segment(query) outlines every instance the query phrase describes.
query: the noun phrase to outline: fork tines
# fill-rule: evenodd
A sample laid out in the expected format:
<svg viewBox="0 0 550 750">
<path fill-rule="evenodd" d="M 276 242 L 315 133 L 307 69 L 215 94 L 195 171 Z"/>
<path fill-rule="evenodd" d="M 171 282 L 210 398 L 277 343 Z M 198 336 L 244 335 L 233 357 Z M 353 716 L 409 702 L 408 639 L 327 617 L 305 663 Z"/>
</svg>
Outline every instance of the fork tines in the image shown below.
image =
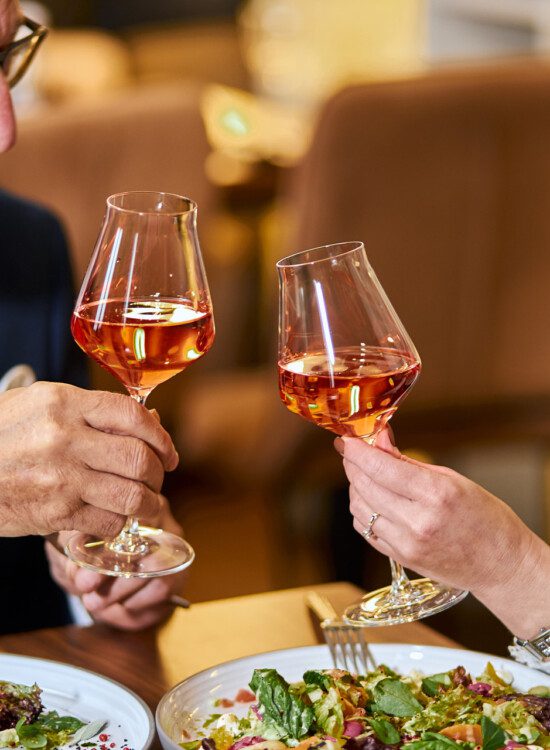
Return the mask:
<svg viewBox="0 0 550 750">
<path fill-rule="evenodd" d="M 321 625 L 335 667 L 359 674 L 364 674 L 376 668 L 376 664 L 365 637 L 364 628 L 356 627 L 329 621 L 324 621 Z"/>
</svg>

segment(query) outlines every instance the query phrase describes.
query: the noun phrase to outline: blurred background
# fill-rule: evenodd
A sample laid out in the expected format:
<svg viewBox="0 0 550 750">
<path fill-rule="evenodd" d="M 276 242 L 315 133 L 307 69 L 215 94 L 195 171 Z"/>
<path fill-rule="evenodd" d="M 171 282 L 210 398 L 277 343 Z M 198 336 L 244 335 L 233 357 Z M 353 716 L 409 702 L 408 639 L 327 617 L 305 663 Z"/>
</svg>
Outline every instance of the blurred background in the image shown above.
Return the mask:
<svg viewBox="0 0 550 750">
<path fill-rule="evenodd" d="M 375 270 L 423 358 L 423 375 L 393 422 L 399 447 L 427 460 L 452 466 L 505 499 L 537 533 L 550 540 L 550 34 L 550 0 L 154 0 L 47 0 L 23 3 L 26 14 L 53 29 L 31 70 L 14 92 L 20 119 L 18 145 L 0 159 L 0 186 L 51 207 L 63 220 L 71 246 L 76 287 L 80 284 L 101 222 L 107 194 L 139 189 L 172 191 L 192 197 L 199 205 L 199 232 L 214 303 L 218 337 L 210 354 L 150 396 L 183 456 L 179 470 L 168 478 L 164 489 L 198 554 L 189 583 L 189 597 L 195 601 L 345 578 L 370 589 L 389 582 L 389 565 L 353 532 L 349 518 L 345 478 L 330 435 L 286 412 L 277 397 L 275 260 L 300 249 L 342 240 L 363 240 Z M 504 653 L 510 635 L 479 605 L 470 599 L 428 622 L 470 647 Z M 117 389 L 111 376 L 94 367 L 93 388 Z"/>
</svg>

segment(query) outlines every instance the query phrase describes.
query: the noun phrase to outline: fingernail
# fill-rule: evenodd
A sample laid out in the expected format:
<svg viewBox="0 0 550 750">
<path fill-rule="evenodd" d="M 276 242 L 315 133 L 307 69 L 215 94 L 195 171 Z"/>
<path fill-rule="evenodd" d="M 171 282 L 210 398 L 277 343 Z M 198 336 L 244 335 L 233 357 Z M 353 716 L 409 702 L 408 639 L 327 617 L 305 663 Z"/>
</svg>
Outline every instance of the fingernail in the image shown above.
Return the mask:
<svg viewBox="0 0 550 750">
<path fill-rule="evenodd" d="M 149 410 L 150 414 L 158 421 L 160 422 L 160 416 L 158 412 L 155 408 Z"/>
<path fill-rule="evenodd" d="M 337 437 L 334 441 L 334 446 L 337 452 L 342 456 L 344 456 L 344 451 L 345 445 L 343 440 L 341 437 Z"/>
</svg>

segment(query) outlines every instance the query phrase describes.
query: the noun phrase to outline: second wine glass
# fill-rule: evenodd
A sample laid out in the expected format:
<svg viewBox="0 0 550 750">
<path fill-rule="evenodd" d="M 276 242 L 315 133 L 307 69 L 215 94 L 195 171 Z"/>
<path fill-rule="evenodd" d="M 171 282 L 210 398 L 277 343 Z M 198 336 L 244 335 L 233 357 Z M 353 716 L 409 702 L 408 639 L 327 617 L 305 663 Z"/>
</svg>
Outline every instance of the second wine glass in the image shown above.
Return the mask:
<svg viewBox="0 0 550 750">
<path fill-rule="evenodd" d="M 279 385 L 281 400 L 290 411 L 336 434 L 359 437 L 372 445 L 418 377 L 422 365 L 416 349 L 379 283 L 369 263 L 362 242 L 349 242 L 320 247 L 290 256 L 277 263 L 280 284 L 279 331 Z M 360 603 L 348 609 L 345 616 L 349 623 L 366 626 L 385 625 L 412 621 L 440 611 L 460 601 L 468 593 L 428 579 L 409 580 L 402 566 L 391 559 L 392 584 L 367 594 Z"/>
<path fill-rule="evenodd" d="M 196 230 L 197 208 L 194 202 L 184 197 L 167 193 L 142 191 L 117 194 L 107 198 L 107 210 L 98 240 L 77 300 L 71 324 L 72 333 L 78 345 L 92 358 L 123 383 L 132 398 L 143 405 L 153 388 L 185 369 L 209 350 L 214 340 L 214 324 L 211 301 Z M 129 518 L 122 532 L 113 540 L 104 540 L 82 533 L 72 536 L 66 547 L 66 554 L 79 565 L 109 575 L 131 577 L 153 577 L 173 573 L 190 565 L 194 558 L 194 552 L 188 543 L 174 534 L 158 529 L 141 526 L 137 518 Z"/>
</svg>

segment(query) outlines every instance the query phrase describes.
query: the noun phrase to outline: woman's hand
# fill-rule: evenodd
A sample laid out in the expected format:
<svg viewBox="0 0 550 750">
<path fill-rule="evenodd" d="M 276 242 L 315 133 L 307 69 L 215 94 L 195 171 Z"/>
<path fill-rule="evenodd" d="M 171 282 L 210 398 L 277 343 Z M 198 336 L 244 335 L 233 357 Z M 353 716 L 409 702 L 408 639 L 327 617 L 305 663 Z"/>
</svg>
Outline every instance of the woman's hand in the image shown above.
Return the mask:
<svg viewBox="0 0 550 750">
<path fill-rule="evenodd" d="M 383 433 L 375 448 L 355 438 L 338 438 L 334 444 L 344 459 L 344 467 L 350 483 L 350 509 L 354 519 L 354 528 L 360 533 L 364 532 L 373 513 L 379 514 L 372 528 L 373 534 L 367 541 L 379 551 L 421 574 L 470 591 L 490 608 L 519 636 L 532 637 L 539 628 L 550 624 L 550 600 L 547 582 L 550 578 L 550 548 L 530 530 L 504 502 L 471 481 L 448 468 L 425 464 L 403 456 L 392 446 L 387 433 Z M 530 596 L 534 600 L 530 614 L 525 614 Z"/>
<path fill-rule="evenodd" d="M 140 630 L 156 624 L 166 618 L 174 609 L 168 602 L 172 594 L 180 594 L 186 577 L 186 572 L 151 579 L 107 577 L 79 567 L 48 542 L 45 547 L 49 559 L 51 575 L 58 584 L 69 593 L 80 597 L 83 604 L 95 621 L 104 623 L 123 630 Z M 162 495 L 162 511 L 154 518 L 148 518 L 147 522 L 178 535 L 182 535 L 182 530 L 171 514 L 167 500 Z M 58 541 L 61 545 L 65 544 L 67 535 L 63 534 Z"/>
</svg>

